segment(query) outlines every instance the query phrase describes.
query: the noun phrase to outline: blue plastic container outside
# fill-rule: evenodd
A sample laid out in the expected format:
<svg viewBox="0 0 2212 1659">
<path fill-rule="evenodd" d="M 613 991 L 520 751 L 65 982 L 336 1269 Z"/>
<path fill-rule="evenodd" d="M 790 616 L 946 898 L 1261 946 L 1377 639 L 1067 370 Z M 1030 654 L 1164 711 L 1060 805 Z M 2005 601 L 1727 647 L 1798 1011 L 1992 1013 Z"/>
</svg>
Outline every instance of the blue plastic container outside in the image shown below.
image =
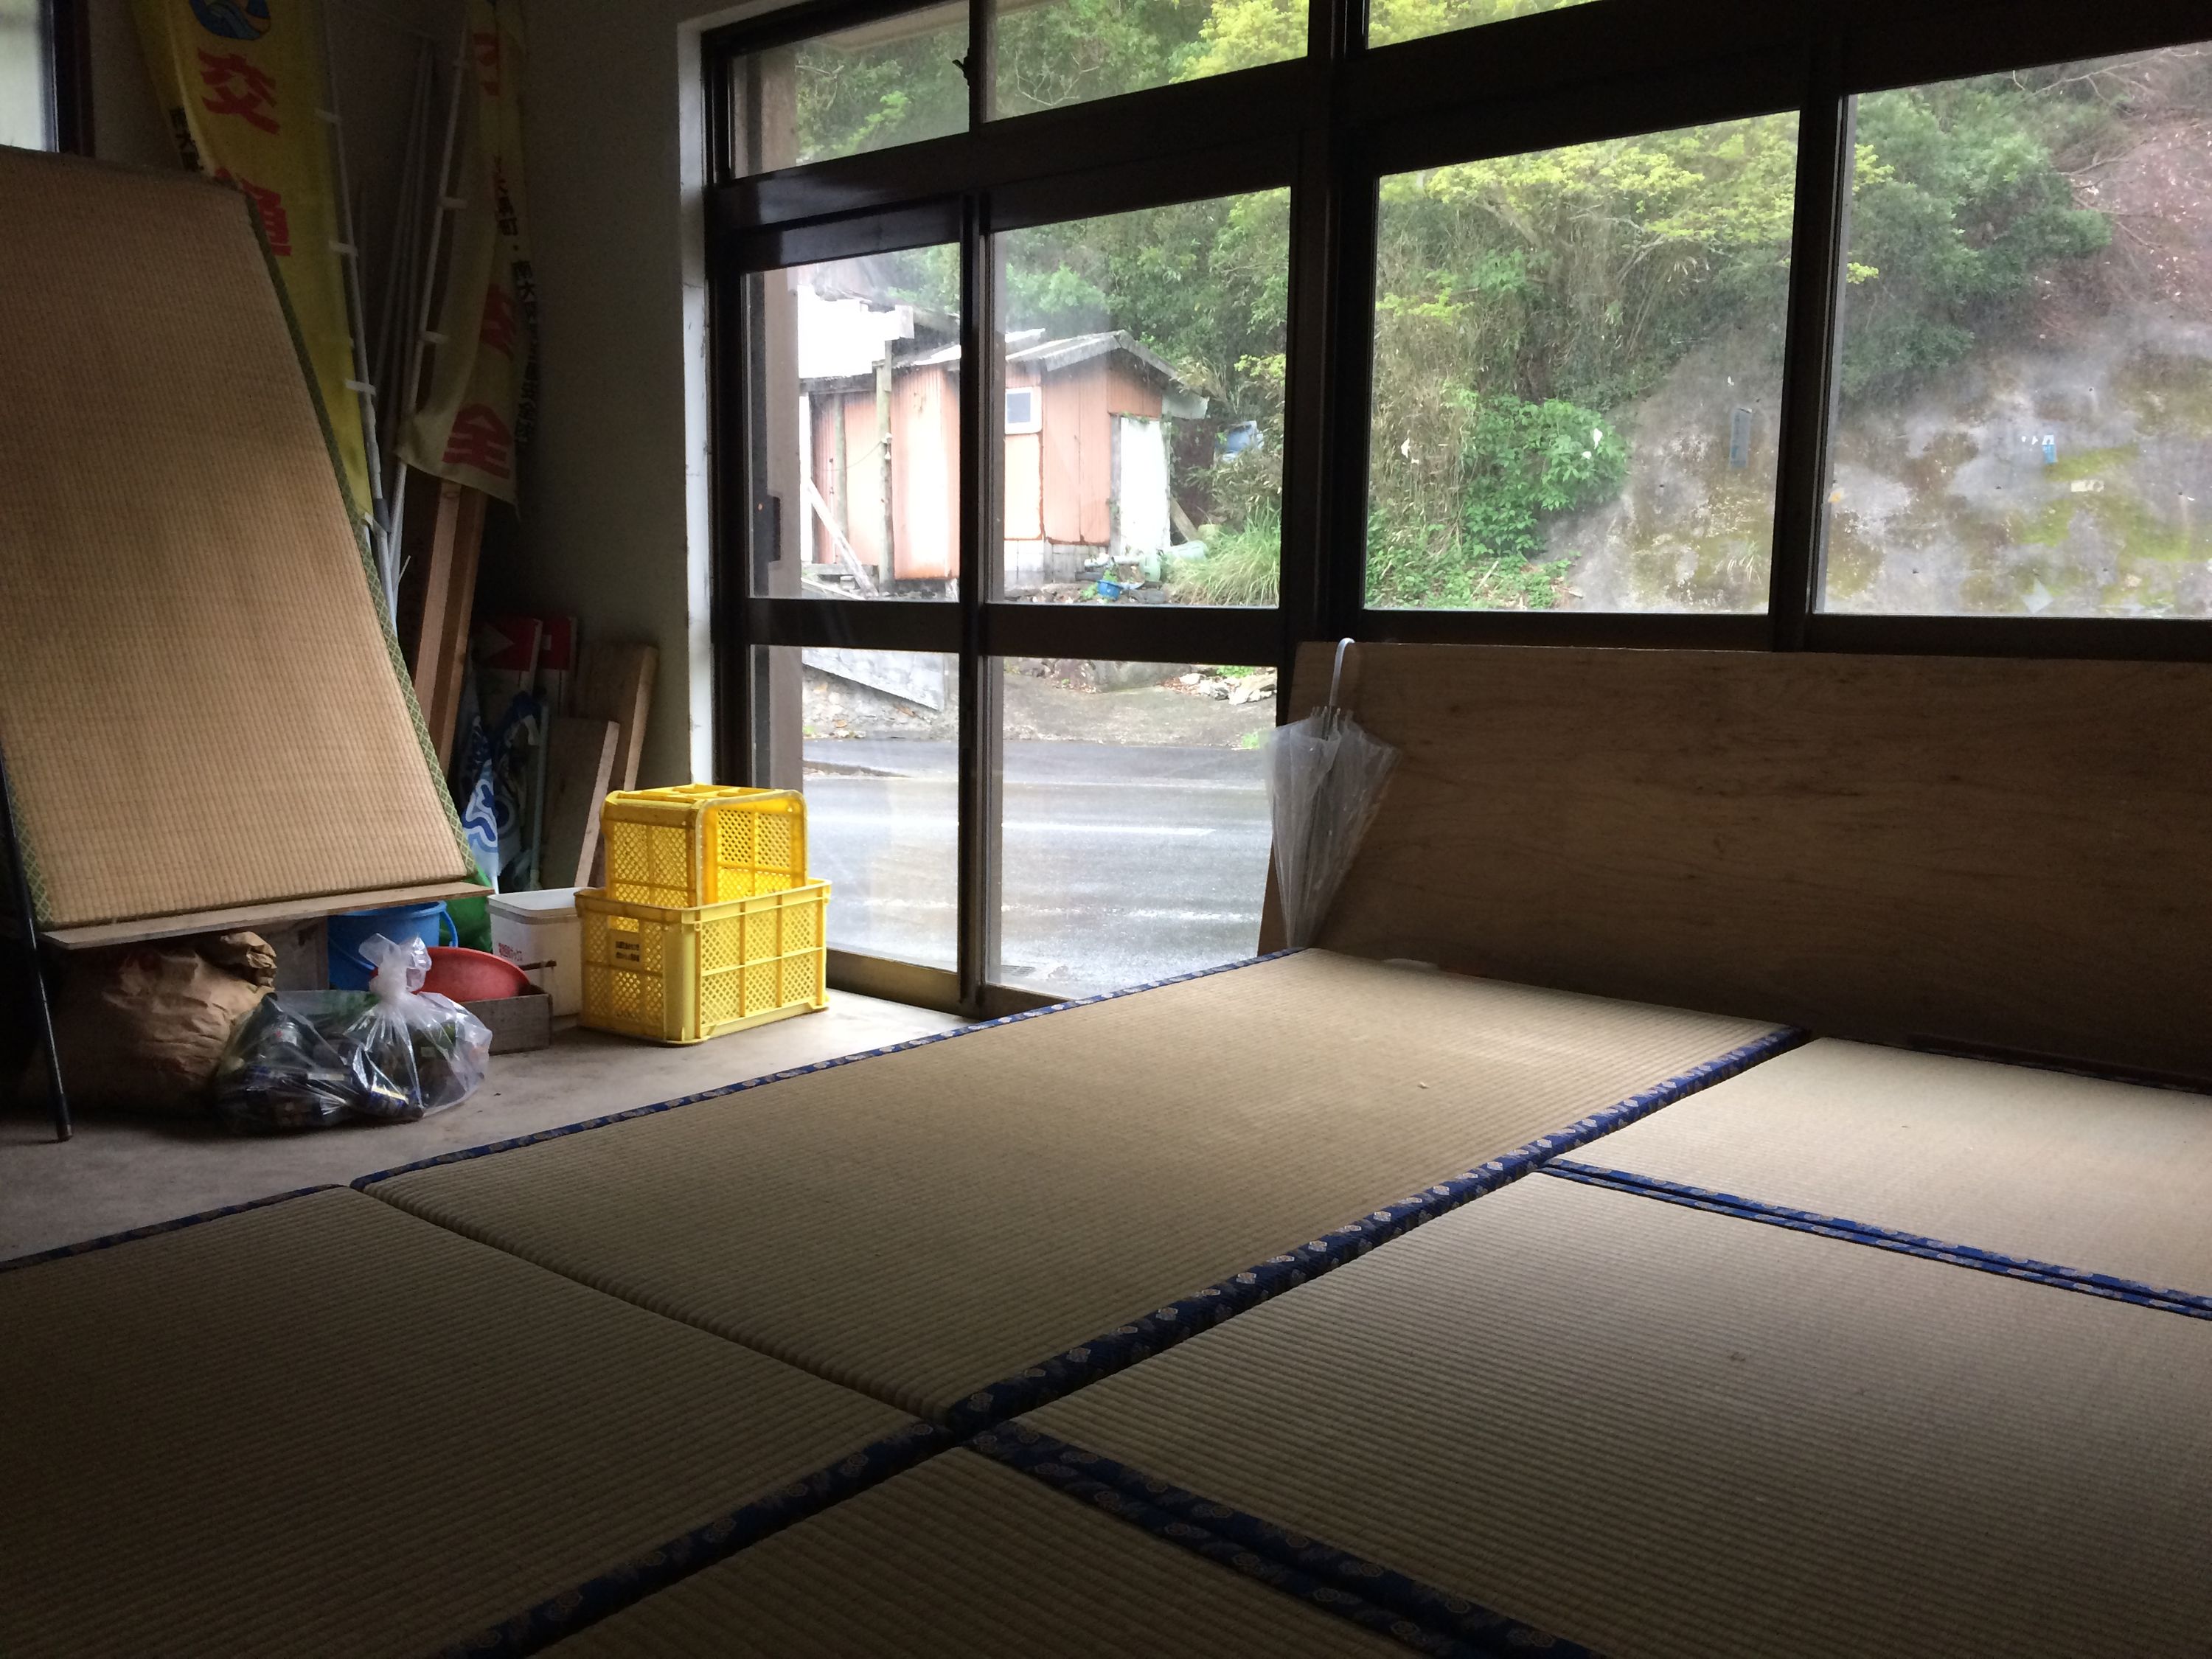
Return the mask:
<svg viewBox="0 0 2212 1659">
<path fill-rule="evenodd" d="M 395 941 L 417 938 L 427 946 L 458 941 L 458 933 L 443 902 L 428 904 L 341 913 L 327 919 L 327 951 L 329 980 L 332 989 L 367 990 L 374 971 L 360 952 L 360 946 L 378 933 Z"/>
</svg>

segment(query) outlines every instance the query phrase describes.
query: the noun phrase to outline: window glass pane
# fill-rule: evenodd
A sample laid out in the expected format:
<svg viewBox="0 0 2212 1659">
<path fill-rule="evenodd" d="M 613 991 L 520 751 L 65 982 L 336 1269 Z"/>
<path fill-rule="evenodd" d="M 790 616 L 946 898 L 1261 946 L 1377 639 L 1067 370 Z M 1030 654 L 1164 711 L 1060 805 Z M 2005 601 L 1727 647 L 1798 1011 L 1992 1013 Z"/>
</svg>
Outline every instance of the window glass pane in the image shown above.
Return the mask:
<svg viewBox="0 0 2212 1659">
<path fill-rule="evenodd" d="M 1063 995 L 1120 988 L 1250 956 L 1255 951 L 1271 841 L 1262 745 L 1276 719 L 1273 670 L 1114 662 L 1010 659 L 1003 660 L 1002 882 L 999 982 Z"/>
<path fill-rule="evenodd" d="M 1286 330 L 1288 196 L 1279 191 L 1171 206 L 1013 232 L 1004 236 L 1006 414 L 1033 390 L 1036 428 L 1004 428 L 1004 579 L 1008 599 L 1057 603 L 1274 605 L 1280 544 L 1280 449 Z"/>
<path fill-rule="evenodd" d="M 999 0 L 994 114 L 1016 115 L 1302 57 L 1306 52 L 1306 0 Z"/>
<path fill-rule="evenodd" d="M 1795 113 L 1455 165 L 1385 178 L 1381 184 L 1368 541 L 1367 601 L 1375 607 L 1754 612 L 1766 606 L 1796 147 Z"/>
<path fill-rule="evenodd" d="M 752 277 L 755 337 L 751 471 L 756 501 L 755 592 L 787 597 L 941 600 L 952 595 L 958 568 L 959 345 L 957 248 L 949 245 L 782 270 Z"/>
<path fill-rule="evenodd" d="M 756 651 L 757 776 L 766 786 L 803 789 L 806 799 L 810 875 L 831 883 L 827 937 L 830 948 L 952 969 L 957 954 L 957 669 L 954 658 L 933 653 L 781 647 Z"/>
<path fill-rule="evenodd" d="M 0 144 L 33 149 L 52 149 L 55 143 L 45 0 L 0 0 Z"/>
<path fill-rule="evenodd" d="M 1377 46 L 1419 38 L 1588 3 L 1584 0 L 1370 0 L 1369 43 Z"/>
<path fill-rule="evenodd" d="M 2031 616 L 2212 616 L 2212 46 L 2200 46 L 1871 94 L 1859 100 L 1825 576 L 1826 605 L 1841 611 Z"/>
<path fill-rule="evenodd" d="M 967 7 L 960 3 L 931 7 L 744 58 L 732 65 L 738 170 L 750 173 L 872 151 L 966 130 L 969 94 L 958 63 L 968 51 Z"/>
</svg>

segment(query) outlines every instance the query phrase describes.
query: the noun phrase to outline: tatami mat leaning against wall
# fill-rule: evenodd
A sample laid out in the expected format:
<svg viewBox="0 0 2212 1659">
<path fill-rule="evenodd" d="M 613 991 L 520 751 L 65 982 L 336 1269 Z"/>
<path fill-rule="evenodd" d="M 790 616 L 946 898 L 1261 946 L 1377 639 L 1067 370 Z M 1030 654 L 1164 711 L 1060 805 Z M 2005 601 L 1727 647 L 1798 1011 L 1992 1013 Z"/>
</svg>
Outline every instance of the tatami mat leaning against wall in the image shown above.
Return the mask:
<svg viewBox="0 0 2212 1659">
<path fill-rule="evenodd" d="M 1168 1343 L 1653 1105 L 1725 1075 L 1796 1038 L 1766 1025 L 1401 969 L 1310 951 L 1001 1024 L 655 1115 L 360 1183 L 392 1204 L 645 1306 L 724 1335 L 924 1416 L 974 1428 Z"/>
<path fill-rule="evenodd" d="M 1534 1178 L 1420 1228 L 1327 1278 L 996 1431 L 1001 1440 L 1027 1428 L 1618 1659 L 1769 1659 L 1784 1654 L 1975 1659 L 2202 1659 L 2212 1607 L 2203 1542 L 2212 1532 L 2212 1417 L 2203 1408 L 2212 1323 L 1559 1181 Z"/>
<path fill-rule="evenodd" d="M 425 1224 L 350 1191 L 334 1188 L 0 1277 L 0 1386 L 15 1414 L 0 1459 L 0 1651 L 13 1659 L 239 1659 L 244 1656 L 419 1656 L 456 1644 L 480 1653 L 518 1652 L 933 1450 L 942 1439 L 891 1408 Z"/>
<path fill-rule="evenodd" d="M 2212 1307 L 2212 1231 L 2204 1223 L 2212 1181 L 2212 1097 L 2043 1070 L 1826 1040 L 1810 1043 L 1575 1155 L 1576 1163 L 1967 1247 L 2204 1297 Z"/>
<path fill-rule="evenodd" d="M 900 1655 L 904 1659 L 1116 1659 L 1137 1654 L 1164 1659 L 1378 1659 L 1408 1650 L 1356 1621 L 1390 1622 L 1349 1597 L 1333 1598 L 1336 1614 L 1267 1586 L 1232 1565 L 1207 1561 L 963 1449 L 934 1460 L 647 1600 L 559 1645 L 559 1659 L 846 1659 L 859 1654 Z"/>
</svg>

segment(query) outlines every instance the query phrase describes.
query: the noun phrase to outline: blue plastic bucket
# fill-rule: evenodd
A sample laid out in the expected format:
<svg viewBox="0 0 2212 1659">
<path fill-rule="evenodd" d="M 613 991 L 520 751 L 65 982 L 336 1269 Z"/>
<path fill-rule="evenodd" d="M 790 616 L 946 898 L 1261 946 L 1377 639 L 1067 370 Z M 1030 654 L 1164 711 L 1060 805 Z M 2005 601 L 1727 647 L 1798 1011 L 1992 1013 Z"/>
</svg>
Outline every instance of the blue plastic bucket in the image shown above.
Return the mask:
<svg viewBox="0 0 2212 1659">
<path fill-rule="evenodd" d="M 444 902 L 342 913 L 327 919 L 328 976 L 332 989 L 367 990 L 374 970 L 359 949 L 370 937 L 380 934 L 395 941 L 419 939 L 426 946 L 457 941 L 457 932 Z"/>
</svg>

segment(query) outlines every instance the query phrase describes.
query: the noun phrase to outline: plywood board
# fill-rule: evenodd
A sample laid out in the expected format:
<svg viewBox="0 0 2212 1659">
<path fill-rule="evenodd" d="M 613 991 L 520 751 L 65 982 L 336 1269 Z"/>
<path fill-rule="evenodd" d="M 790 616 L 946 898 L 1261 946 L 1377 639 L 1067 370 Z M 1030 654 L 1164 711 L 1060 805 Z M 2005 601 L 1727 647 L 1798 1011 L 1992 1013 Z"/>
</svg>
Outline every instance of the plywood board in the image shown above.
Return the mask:
<svg viewBox="0 0 2212 1659">
<path fill-rule="evenodd" d="M 1875 1041 L 1932 1041 L 2212 1078 L 2212 971 L 2203 945 L 2212 933 L 2212 665 L 1492 647 L 1359 646 L 1350 654 L 1346 695 L 1363 725 L 1405 751 L 1382 807 L 1318 942 L 1355 955 L 1421 959 L 1493 976 L 1647 1001 L 1727 1011 Z M 1292 713 L 1302 716 L 1326 695 L 1333 646 L 1301 649 Z"/>
<path fill-rule="evenodd" d="M 611 721 L 562 716 L 552 720 L 545 788 L 545 817 L 539 886 L 552 888 L 576 887 L 587 883 L 599 842 L 600 810 L 608 793 L 618 743 L 619 727 Z"/>
<path fill-rule="evenodd" d="M 631 642 L 602 642 L 585 645 L 580 651 L 578 677 L 572 700 L 576 714 L 614 720 L 620 729 L 610 788 L 618 791 L 637 788 L 644 738 L 658 665 L 658 649 L 653 645 Z M 594 854 L 587 879 L 592 887 L 605 886 L 605 848 L 603 841 Z"/>
<path fill-rule="evenodd" d="M 41 923 L 63 927 L 466 878 L 471 873 L 362 545 L 349 518 L 324 426 L 245 199 L 229 187 L 0 149 L 0 286 L 10 307 L 0 351 L 0 738 L 16 786 Z"/>
</svg>

